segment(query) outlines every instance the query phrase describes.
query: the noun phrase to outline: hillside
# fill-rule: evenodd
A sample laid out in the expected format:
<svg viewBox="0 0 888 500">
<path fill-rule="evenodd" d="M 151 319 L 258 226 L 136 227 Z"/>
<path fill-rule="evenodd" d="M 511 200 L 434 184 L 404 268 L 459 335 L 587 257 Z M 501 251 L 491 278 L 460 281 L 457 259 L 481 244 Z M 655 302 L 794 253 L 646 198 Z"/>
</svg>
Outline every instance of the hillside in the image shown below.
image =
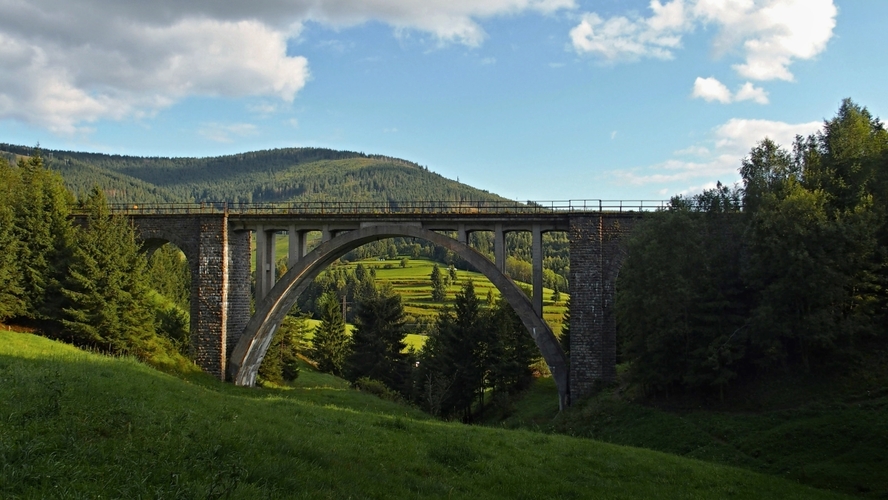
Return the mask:
<svg viewBox="0 0 888 500">
<path fill-rule="evenodd" d="M 76 193 L 85 193 L 95 185 L 102 187 L 112 203 L 192 202 L 210 201 L 258 202 L 347 200 L 351 201 L 432 200 L 437 201 L 486 200 L 503 200 L 499 196 L 448 179 L 414 163 L 396 158 L 353 152 L 314 148 L 286 148 L 207 158 L 181 158 L 139 157 L 50 150 L 41 151 L 48 167 L 61 173 L 69 189 Z M 0 154 L 27 156 L 34 153 L 34 148 L 0 143 Z"/>
<path fill-rule="evenodd" d="M 187 381 L 155 371 L 131 360 L 99 356 L 28 334 L 0 331 L 0 490 L 3 498 L 146 498 L 568 498 L 842 498 L 833 493 L 811 489 L 782 479 L 651 451 L 562 436 L 468 426 L 433 421 L 411 409 L 347 389 L 336 379 L 306 372 L 298 381 L 301 385 L 290 390 L 244 389 L 199 377 Z"/>
</svg>

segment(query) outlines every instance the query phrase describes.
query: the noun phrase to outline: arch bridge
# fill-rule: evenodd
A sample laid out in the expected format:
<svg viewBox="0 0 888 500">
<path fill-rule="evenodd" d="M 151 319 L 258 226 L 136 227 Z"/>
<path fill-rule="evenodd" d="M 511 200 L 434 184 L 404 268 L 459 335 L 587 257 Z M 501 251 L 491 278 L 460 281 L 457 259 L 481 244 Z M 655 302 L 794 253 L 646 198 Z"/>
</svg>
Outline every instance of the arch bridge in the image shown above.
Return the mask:
<svg viewBox="0 0 888 500">
<path fill-rule="evenodd" d="M 625 254 L 620 243 L 645 211 L 665 208 L 661 201 L 583 201 L 510 203 L 490 202 L 436 202 L 241 204 L 217 203 L 112 206 L 113 212 L 129 217 L 148 251 L 169 241 L 182 249 L 191 269 L 191 330 L 195 361 L 207 372 L 240 385 L 254 385 L 257 370 L 275 330 L 298 298 L 316 276 L 335 260 L 364 243 L 394 237 L 423 239 L 453 251 L 489 278 L 518 314 L 551 369 L 558 388 L 560 408 L 591 393 L 597 383 L 614 381 L 616 374 L 616 324 L 613 312 L 614 284 Z M 566 231 L 570 244 L 570 272 L 569 276 L 571 345 L 569 361 L 543 318 L 543 234 L 552 231 Z M 506 233 L 528 231 L 532 241 L 532 298 L 528 298 L 505 273 Z M 481 231 L 493 232 L 494 257 L 492 261 L 469 246 L 469 235 Z M 284 232 L 289 241 L 288 271 L 282 276 L 275 276 L 275 239 Z M 251 316 L 251 237 L 256 239 L 255 296 L 256 312 Z M 310 252 L 306 248 L 307 233 L 319 230 L 322 243 Z"/>
</svg>

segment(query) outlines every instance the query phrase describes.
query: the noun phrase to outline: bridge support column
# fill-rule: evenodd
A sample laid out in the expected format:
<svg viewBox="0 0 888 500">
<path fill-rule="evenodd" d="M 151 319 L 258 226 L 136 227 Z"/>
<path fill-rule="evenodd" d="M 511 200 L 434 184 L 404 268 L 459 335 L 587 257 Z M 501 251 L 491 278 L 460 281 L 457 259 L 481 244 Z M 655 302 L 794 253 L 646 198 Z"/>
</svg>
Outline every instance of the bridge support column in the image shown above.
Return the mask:
<svg viewBox="0 0 888 500">
<path fill-rule="evenodd" d="M 458 224 L 457 239 L 460 243 L 464 244 L 468 244 L 468 234 L 466 230 L 465 224 Z"/>
<path fill-rule="evenodd" d="M 532 228 L 532 285 L 533 295 L 532 299 L 534 310 L 541 318 L 543 315 L 543 261 L 542 238 L 541 228 L 539 224 L 534 224 Z"/>
<path fill-rule="evenodd" d="M 625 255 L 620 239 L 631 230 L 635 219 L 600 216 L 578 216 L 570 218 L 570 291 L 571 297 L 570 382 L 571 400 L 575 401 L 593 393 L 597 384 L 608 384 L 616 381 L 616 320 L 614 308 L 615 283 Z"/>
<path fill-rule="evenodd" d="M 275 279 L 275 241 L 276 235 L 275 231 L 270 231 L 266 230 L 261 225 L 257 227 L 255 234 L 256 238 L 256 298 L 257 302 L 264 298 L 274 285 Z"/>
<path fill-rule="evenodd" d="M 226 332 L 226 358 L 232 352 L 249 320 L 251 315 L 250 303 L 251 251 L 251 236 L 249 231 L 229 231 L 228 246 L 228 302 Z"/>
<path fill-rule="evenodd" d="M 505 272 L 506 251 L 505 236 L 502 223 L 496 223 L 494 231 L 494 246 L 495 264 L 498 270 L 503 273 Z"/>
<path fill-rule="evenodd" d="M 227 326 L 230 285 L 229 278 L 229 236 L 227 218 L 223 215 L 216 216 L 202 216 L 198 219 L 195 233 L 197 255 L 191 260 L 192 277 L 191 294 L 191 320 L 192 346 L 195 362 L 205 371 L 219 378 L 224 378 L 227 359 Z"/>
<path fill-rule="evenodd" d="M 306 243 L 306 231 L 297 231 L 295 225 L 291 225 L 288 230 L 288 267 L 293 267 L 305 255 Z"/>
</svg>

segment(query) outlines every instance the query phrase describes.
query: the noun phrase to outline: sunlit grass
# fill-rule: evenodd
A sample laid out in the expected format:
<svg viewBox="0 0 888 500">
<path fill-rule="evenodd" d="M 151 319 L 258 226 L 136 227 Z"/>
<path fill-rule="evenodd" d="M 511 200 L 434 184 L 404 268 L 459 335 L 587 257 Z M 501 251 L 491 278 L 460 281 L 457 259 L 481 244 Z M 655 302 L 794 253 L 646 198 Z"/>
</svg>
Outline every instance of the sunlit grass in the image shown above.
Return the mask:
<svg viewBox="0 0 888 500">
<path fill-rule="evenodd" d="M 304 370 L 295 387 L 277 390 L 241 388 L 204 378 L 190 382 L 157 372 L 136 361 L 95 355 L 27 334 L 0 331 L 0 497 L 11 498 L 545 498 L 830 498 L 834 496 L 777 478 L 643 450 L 554 435 L 476 427 L 434 421 L 415 410 L 351 390 L 336 379 Z"/>
</svg>

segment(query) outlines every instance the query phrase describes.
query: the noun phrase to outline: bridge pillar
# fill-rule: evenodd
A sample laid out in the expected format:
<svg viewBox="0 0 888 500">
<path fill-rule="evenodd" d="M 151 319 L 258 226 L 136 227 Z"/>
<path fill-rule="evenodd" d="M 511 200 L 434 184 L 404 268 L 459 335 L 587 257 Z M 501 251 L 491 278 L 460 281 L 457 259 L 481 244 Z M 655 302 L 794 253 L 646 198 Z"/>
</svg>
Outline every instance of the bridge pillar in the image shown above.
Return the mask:
<svg viewBox="0 0 888 500">
<path fill-rule="evenodd" d="M 540 224 L 534 224 L 532 227 L 532 286 L 533 294 L 532 301 L 534 310 L 541 318 L 543 315 L 543 265 L 542 234 Z"/>
<path fill-rule="evenodd" d="M 251 236 L 250 231 L 235 231 L 228 229 L 228 270 L 227 274 L 228 290 L 228 305 L 226 319 L 225 337 L 226 349 L 226 362 L 238 341 L 251 316 L 251 292 L 250 288 L 251 276 Z"/>
<path fill-rule="evenodd" d="M 306 239 L 307 232 L 303 231 L 297 231 L 295 225 L 290 225 L 288 231 L 288 267 L 293 267 L 298 261 L 302 259 L 305 254 L 306 244 Z"/>
<path fill-rule="evenodd" d="M 494 231 L 494 244 L 495 264 L 498 270 L 503 273 L 505 272 L 506 251 L 505 238 L 505 234 L 502 223 L 496 223 Z"/>
<path fill-rule="evenodd" d="M 575 401 L 593 393 L 597 383 L 609 384 L 616 380 L 616 321 L 614 310 L 615 282 L 625 254 L 621 242 L 622 237 L 630 231 L 635 219 L 603 215 L 591 215 L 570 217 L 570 277 L 569 282 L 571 302 L 570 311 L 570 380 L 571 400 Z"/>
<path fill-rule="evenodd" d="M 256 299 L 258 303 L 271 289 L 275 282 L 275 261 L 274 263 L 275 252 L 276 232 L 267 230 L 262 225 L 258 225 L 255 232 L 256 242 Z"/>
</svg>

